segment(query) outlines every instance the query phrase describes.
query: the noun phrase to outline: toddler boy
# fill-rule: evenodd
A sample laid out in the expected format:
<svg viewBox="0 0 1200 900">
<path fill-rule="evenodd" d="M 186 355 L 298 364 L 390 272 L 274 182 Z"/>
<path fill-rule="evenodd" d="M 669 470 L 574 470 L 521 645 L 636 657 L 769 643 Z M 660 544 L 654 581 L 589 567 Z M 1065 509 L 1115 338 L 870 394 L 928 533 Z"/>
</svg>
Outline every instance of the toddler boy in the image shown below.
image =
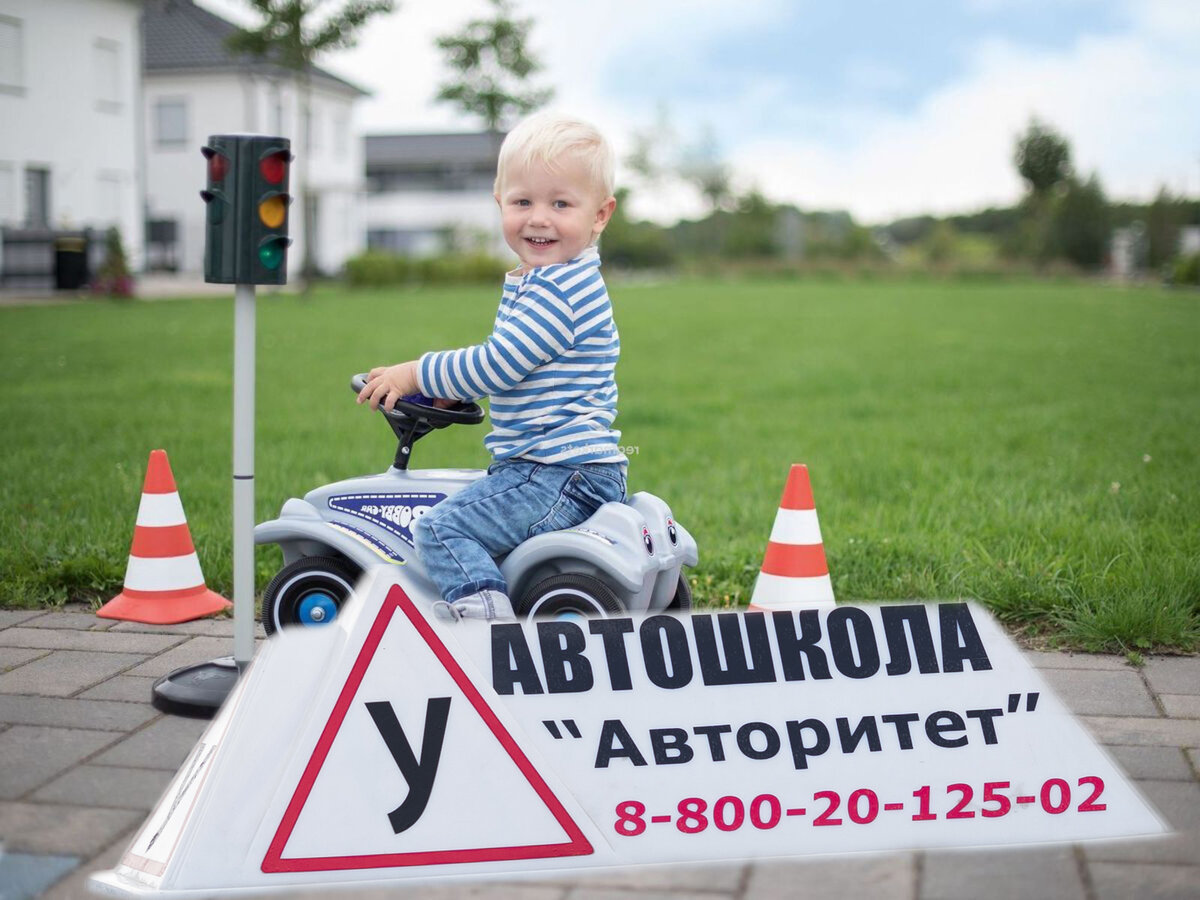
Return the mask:
<svg viewBox="0 0 1200 900">
<path fill-rule="evenodd" d="M 484 477 L 436 506 L 418 521 L 414 534 L 418 553 L 443 598 L 434 611 L 448 617 L 512 618 L 515 613 L 496 559 L 535 534 L 577 526 L 604 502 L 624 499 L 627 463 L 617 444 L 621 432 L 612 429 L 618 399 L 614 373 L 619 354 L 619 338 L 604 282 L 596 242 L 615 210 L 613 153 L 604 138 L 590 125 L 558 114 L 538 114 L 523 121 L 506 137 L 500 149 L 494 195 L 500 207 L 504 239 L 521 264 L 507 274 L 492 334 L 480 344 L 450 351 L 427 352 L 418 359 L 372 370 L 358 401 L 390 409 L 397 398 L 418 392 L 437 399 L 465 401 L 489 396 L 492 430 L 484 441 L 494 460 Z"/>
</svg>

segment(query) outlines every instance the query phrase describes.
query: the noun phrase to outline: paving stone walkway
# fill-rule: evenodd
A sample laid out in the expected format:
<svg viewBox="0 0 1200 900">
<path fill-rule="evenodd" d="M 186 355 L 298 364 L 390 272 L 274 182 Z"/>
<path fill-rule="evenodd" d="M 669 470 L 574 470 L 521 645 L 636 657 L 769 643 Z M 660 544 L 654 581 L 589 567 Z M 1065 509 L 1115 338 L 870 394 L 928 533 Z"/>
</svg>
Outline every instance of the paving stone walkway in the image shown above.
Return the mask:
<svg viewBox="0 0 1200 900">
<path fill-rule="evenodd" d="M 1128 898 L 1200 899 L 1200 657 L 1154 657 L 1138 670 L 1117 657 L 1056 653 L 1028 653 L 1030 660 L 1178 831 L 1168 838 L 1040 849 L 908 853 L 788 862 L 754 862 L 741 865 L 668 867 L 563 880 L 361 892 L 335 895 L 374 900 L 400 895 L 411 900 L 619 900 L 805 900 L 863 898 L 890 900 L 960 900 L 966 898 L 1121 900 Z M 163 627 L 102 620 L 80 607 L 58 612 L 0 610 L 0 900 L 78 900 L 91 896 L 84 886 L 88 873 L 113 866 L 207 723 L 162 715 L 149 702 L 153 680 L 182 666 L 232 653 L 232 620 L 216 619 Z"/>
</svg>

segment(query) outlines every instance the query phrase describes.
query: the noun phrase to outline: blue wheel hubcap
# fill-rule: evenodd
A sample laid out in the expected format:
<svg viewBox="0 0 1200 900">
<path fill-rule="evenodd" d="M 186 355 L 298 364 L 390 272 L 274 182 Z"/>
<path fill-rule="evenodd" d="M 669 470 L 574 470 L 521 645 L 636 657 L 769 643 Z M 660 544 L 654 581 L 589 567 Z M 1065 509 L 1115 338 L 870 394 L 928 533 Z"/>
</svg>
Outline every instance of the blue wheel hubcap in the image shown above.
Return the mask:
<svg viewBox="0 0 1200 900">
<path fill-rule="evenodd" d="M 313 626 L 326 624 L 332 621 L 336 616 L 338 607 L 333 597 L 323 591 L 316 591 L 305 596 L 301 601 L 298 612 L 298 617 L 301 623 L 306 626 Z"/>
</svg>

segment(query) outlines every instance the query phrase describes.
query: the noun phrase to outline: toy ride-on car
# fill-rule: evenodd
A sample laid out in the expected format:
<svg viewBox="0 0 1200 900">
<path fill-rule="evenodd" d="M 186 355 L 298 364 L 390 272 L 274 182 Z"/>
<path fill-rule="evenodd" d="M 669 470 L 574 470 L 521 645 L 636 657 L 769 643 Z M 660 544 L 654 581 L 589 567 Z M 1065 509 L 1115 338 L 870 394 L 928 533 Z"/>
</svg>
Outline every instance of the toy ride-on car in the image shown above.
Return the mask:
<svg viewBox="0 0 1200 900">
<path fill-rule="evenodd" d="M 436 429 L 458 424 L 479 424 L 486 416 L 476 402 L 443 409 L 418 394 L 396 401 L 393 411 L 380 410 L 399 441 L 393 464 L 382 474 L 362 476 L 325 485 L 284 503 L 279 516 L 255 527 L 255 544 L 279 544 L 285 563 L 263 594 L 262 621 L 268 634 L 291 625 L 319 625 L 332 621 L 349 597 L 358 578 L 371 566 L 401 565 L 423 585 L 429 603 L 439 596 L 414 549 L 413 529 L 420 516 L 485 474 L 480 470 L 452 469 L 409 470 L 414 443 Z M 691 592 L 682 568 L 697 564 L 697 544 L 659 497 L 640 491 L 623 502 L 606 502 L 580 526 L 533 536 L 498 561 L 517 615 L 538 617 L 611 615 L 626 612 L 685 610 L 691 607 Z M 365 374 L 350 380 L 356 395 L 365 386 Z"/>
</svg>

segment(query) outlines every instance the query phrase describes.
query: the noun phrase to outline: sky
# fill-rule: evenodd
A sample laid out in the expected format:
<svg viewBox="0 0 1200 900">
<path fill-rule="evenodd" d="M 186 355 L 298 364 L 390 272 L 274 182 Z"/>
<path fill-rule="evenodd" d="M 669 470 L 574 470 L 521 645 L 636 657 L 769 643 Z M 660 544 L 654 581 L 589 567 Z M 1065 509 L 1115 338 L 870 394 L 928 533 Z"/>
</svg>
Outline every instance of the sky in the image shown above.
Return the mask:
<svg viewBox="0 0 1200 900">
<path fill-rule="evenodd" d="M 553 3 L 514 0 L 518 15 L 534 19 L 529 47 L 545 66 L 531 84 L 556 90 L 551 106 L 590 120 L 604 130 L 621 158 L 631 150 L 633 136 L 666 121 L 679 151 L 708 146 L 732 167 L 734 186 L 806 209 L 846 209 L 864 223 L 882 223 L 908 214 L 965 212 L 1016 202 L 1023 190 L 1012 161 L 1014 142 L 1034 115 L 1069 139 L 1077 172 L 1097 175 L 1111 200 L 1150 200 L 1161 187 L 1200 197 L 1200 4 L 1194 0 L 845 0 L 557 0 Z M 356 47 L 325 57 L 321 65 L 372 92 L 355 114 L 359 134 L 474 130 L 480 123 L 433 99 L 447 72 L 434 40 L 491 10 L 486 0 L 401 0 L 395 13 L 370 21 Z M 630 213 L 662 222 L 702 214 L 702 200 L 681 184 L 643 185 L 622 165 L 617 180 L 632 187 Z M 234 21 L 250 22 L 243 0 L 199 0 L 200 4 Z"/>
</svg>

